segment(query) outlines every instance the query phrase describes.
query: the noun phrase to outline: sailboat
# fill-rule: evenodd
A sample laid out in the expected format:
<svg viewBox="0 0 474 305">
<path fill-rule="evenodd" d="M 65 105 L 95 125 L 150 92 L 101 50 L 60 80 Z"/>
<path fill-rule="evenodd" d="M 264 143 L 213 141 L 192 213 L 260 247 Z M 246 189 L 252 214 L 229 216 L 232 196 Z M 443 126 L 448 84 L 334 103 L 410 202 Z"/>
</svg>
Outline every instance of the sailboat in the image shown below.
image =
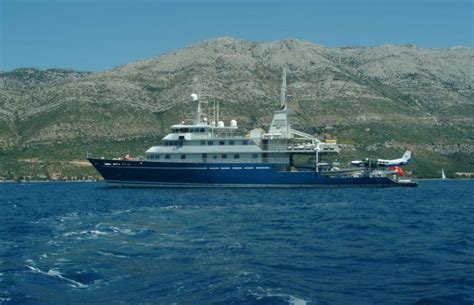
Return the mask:
<svg viewBox="0 0 474 305">
<path fill-rule="evenodd" d="M 441 175 L 441 179 L 446 179 L 446 176 L 443 168 L 442 167 Z"/>
</svg>

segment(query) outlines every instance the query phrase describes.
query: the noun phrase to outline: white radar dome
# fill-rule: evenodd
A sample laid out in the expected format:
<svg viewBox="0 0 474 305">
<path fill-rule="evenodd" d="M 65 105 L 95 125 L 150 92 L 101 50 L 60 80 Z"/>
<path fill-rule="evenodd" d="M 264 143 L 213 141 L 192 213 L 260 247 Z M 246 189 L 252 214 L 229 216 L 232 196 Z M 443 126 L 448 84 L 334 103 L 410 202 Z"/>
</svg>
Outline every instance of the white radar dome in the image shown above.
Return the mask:
<svg viewBox="0 0 474 305">
<path fill-rule="evenodd" d="M 198 99 L 198 95 L 195 93 L 193 93 L 189 96 L 191 97 L 191 101 L 197 101 Z"/>
<path fill-rule="evenodd" d="M 230 126 L 233 127 L 237 127 L 237 121 L 233 119 L 233 120 L 230 121 Z"/>
<path fill-rule="evenodd" d="M 220 127 L 224 127 L 225 126 L 223 121 L 219 121 L 217 126 Z"/>
</svg>

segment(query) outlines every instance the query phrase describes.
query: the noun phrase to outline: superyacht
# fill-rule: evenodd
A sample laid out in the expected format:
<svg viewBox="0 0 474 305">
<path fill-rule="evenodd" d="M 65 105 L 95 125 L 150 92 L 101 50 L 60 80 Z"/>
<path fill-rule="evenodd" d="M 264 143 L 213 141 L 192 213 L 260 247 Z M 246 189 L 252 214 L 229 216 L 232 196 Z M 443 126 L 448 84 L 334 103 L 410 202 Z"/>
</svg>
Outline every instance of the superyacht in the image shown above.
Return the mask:
<svg viewBox="0 0 474 305">
<path fill-rule="evenodd" d="M 254 129 L 245 134 L 240 132 L 236 120 L 231 120 L 227 125 L 219 119 L 218 108 L 214 107 L 214 113 L 212 122 L 203 112 L 204 101 L 196 94 L 191 94 L 191 102 L 195 104 L 196 110 L 192 120 L 171 126 L 170 133 L 165 136 L 158 145 L 150 147 L 142 158 L 134 159 L 128 157 L 108 159 L 102 158 L 87 158 L 110 187 L 297 187 L 362 186 L 387 187 L 394 186 L 417 186 L 417 182 L 411 178 L 400 174 L 400 166 L 407 163 L 395 164 L 396 169 L 383 167 L 384 163 L 356 161 L 362 163 L 341 170 L 335 162 L 326 162 L 341 151 L 334 139 L 321 140 L 314 136 L 292 128 L 288 119 L 288 97 L 286 85 L 286 69 L 283 70 L 280 98 L 280 107 L 274 113 L 270 128 L 266 131 L 259 129 Z M 305 157 L 312 162 L 298 165 L 295 161 Z"/>
</svg>

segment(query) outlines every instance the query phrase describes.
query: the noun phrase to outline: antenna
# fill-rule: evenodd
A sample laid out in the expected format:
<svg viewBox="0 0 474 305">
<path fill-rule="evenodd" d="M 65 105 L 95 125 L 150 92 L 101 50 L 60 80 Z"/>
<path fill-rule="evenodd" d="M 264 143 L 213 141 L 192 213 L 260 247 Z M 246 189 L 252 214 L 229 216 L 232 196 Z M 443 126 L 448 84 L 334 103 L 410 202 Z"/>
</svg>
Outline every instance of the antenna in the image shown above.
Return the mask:
<svg viewBox="0 0 474 305">
<path fill-rule="evenodd" d="M 281 93 L 280 97 L 281 107 L 282 110 L 286 108 L 287 104 L 286 103 L 286 95 L 287 91 L 286 78 L 286 69 L 285 67 L 283 68 L 282 77 Z"/>
<path fill-rule="evenodd" d="M 216 99 L 214 99 L 213 104 L 213 125 L 217 122 L 216 117 Z"/>
</svg>

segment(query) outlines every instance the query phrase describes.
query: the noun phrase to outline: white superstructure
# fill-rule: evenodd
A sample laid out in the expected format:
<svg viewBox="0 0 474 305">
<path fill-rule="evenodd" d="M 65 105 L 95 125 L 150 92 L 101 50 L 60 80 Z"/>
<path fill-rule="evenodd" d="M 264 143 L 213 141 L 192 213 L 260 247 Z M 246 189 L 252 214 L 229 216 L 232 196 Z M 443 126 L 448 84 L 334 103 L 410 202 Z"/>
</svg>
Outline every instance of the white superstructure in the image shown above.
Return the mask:
<svg viewBox="0 0 474 305">
<path fill-rule="evenodd" d="M 245 135 L 239 132 L 237 121 L 233 119 L 227 124 L 214 115 L 214 121 L 210 123 L 203 113 L 202 108 L 203 102 L 197 94 L 193 93 L 191 97 L 192 103 L 197 103 L 197 109 L 194 118 L 189 125 L 184 123 L 171 126 L 171 132 L 162 139 L 160 145 L 154 146 L 146 151 L 146 160 L 160 162 L 184 162 L 207 163 L 211 162 L 226 163 L 265 163 L 280 164 L 290 166 L 293 154 L 314 154 L 316 158 L 316 163 L 319 162 L 319 154 L 339 153 L 338 145 L 333 141 L 324 142 L 311 135 L 291 128 L 288 118 L 288 111 L 286 81 L 286 70 L 283 68 L 282 84 L 280 100 L 280 108 L 275 112 L 268 132 L 257 129 L 251 131 Z M 214 113 L 219 110 L 214 109 Z"/>
</svg>

